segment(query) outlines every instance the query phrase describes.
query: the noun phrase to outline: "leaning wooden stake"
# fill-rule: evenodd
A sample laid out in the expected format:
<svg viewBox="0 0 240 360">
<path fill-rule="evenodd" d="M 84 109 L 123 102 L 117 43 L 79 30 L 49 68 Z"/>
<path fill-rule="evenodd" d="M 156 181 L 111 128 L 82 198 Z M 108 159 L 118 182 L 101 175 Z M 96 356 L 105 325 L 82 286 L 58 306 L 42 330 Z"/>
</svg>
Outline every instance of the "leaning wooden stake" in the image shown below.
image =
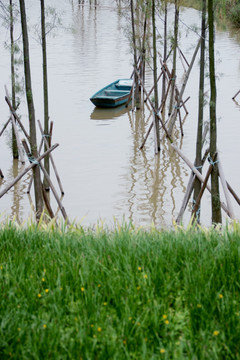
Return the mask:
<svg viewBox="0 0 240 360">
<path fill-rule="evenodd" d="M 204 178 L 200 172 L 194 167 L 194 165 L 183 153 L 176 145 L 172 143 L 171 145 L 172 147 L 179 155 L 185 162 L 195 174 L 202 183 L 204 182 Z M 230 215 L 227 206 L 222 202 L 221 201 L 221 206 L 222 208 L 227 214 L 230 218 Z M 211 185 L 210 187 L 207 183 L 206 187 L 211 194 Z"/>
<path fill-rule="evenodd" d="M 1 136 L 6 128 L 10 122 L 11 121 L 11 117 L 10 117 L 3 127 L 3 128 L 0 133 L 0 137 Z"/>
<path fill-rule="evenodd" d="M 227 204 L 228 209 L 231 219 L 234 219 L 235 217 L 232 205 L 231 200 L 229 196 L 229 193 L 227 183 L 225 179 L 225 178 L 222 166 L 220 160 L 219 155 L 217 156 L 218 166 L 218 171 L 219 175 L 222 185 L 225 196 L 225 197 Z"/>
<path fill-rule="evenodd" d="M 181 221 L 186 208 L 191 196 L 194 186 L 195 178 L 196 180 L 196 175 L 192 172 L 191 172 L 189 180 L 187 187 L 182 204 L 182 205 L 177 218 L 176 221 L 177 224 L 180 224 Z M 209 149 L 207 149 L 203 157 L 202 162 L 202 164 L 203 166 L 209 153 Z"/>
<path fill-rule="evenodd" d="M 240 92 L 240 90 L 232 97 L 233 101 Z"/>
<path fill-rule="evenodd" d="M 51 155 L 50 153 L 49 157 L 51 162 L 57 179 L 62 196 L 64 193 L 64 192 L 59 175 L 54 161 L 52 156 Z M 43 129 L 39 120 L 38 119 L 38 123 L 42 136 L 42 137 L 44 141 L 45 146 L 48 150 L 49 147 L 48 142 L 45 137 L 44 134 Z"/>
<path fill-rule="evenodd" d="M 194 63 L 201 44 L 201 39 L 200 39 L 194 52 L 191 62 L 187 71 L 185 75 L 183 83 L 179 94 L 177 103 L 174 107 L 168 121 L 169 124 L 168 129 L 168 133 L 170 137 L 176 120 L 177 114 L 177 110 L 180 106 L 182 100 L 183 94 L 185 90 L 187 83 L 190 74 Z"/>
<path fill-rule="evenodd" d="M 16 113 L 16 112 L 12 106 L 11 102 L 10 101 L 8 96 L 6 94 L 5 99 L 9 107 L 11 112 L 16 120 L 19 124 L 24 134 L 29 141 L 30 136 L 29 138 L 29 135 L 27 133 L 27 132 L 24 127 L 20 119 Z M 6 88 L 5 89 L 6 91 Z"/>
<path fill-rule="evenodd" d="M 198 210 L 200 205 L 201 199 L 206 188 L 208 180 L 210 176 L 214 165 L 212 164 L 210 164 L 205 178 L 199 193 L 194 206 L 192 213 L 191 224 L 196 218 L 196 214 Z M 214 154 L 213 161 L 214 163 L 217 156 L 217 154 Z"/>
<path fill-rule="evenodd" d="M 60 198 L 59 198 L 55 188 L 47 172 L 41 163 L 41 161 L 38 161 L 38 164 L 44 175 L 45 176 L 48 183 L 58 204 L 59 206 L 65 221 L 66 221 L 69 226 L 70 224 L 65 209 L 61 202 Z M 29 151 L 28 146 L 25 140 L 22 141 L 22 142 L 27 155 L 28 156 L 30 161 L 31 161 L 31 154 Z"/>
<path fill-rule="evenodd" d="M 19 174 L 14 180 L 3 189 L 0 193 L 0 198 L 12 188 L 27 172 L 37 165 L 37 163 L 33 162 L 35 163 L 32 163 Z M 47 155 L 52 152 L 55 148 L 59 146 L 59 144 L 54 144 L 50 149 L 45 152 L 40 156 L 36 159 L 36 162 L 38 162 L 44 158 Z"/>
</svg>

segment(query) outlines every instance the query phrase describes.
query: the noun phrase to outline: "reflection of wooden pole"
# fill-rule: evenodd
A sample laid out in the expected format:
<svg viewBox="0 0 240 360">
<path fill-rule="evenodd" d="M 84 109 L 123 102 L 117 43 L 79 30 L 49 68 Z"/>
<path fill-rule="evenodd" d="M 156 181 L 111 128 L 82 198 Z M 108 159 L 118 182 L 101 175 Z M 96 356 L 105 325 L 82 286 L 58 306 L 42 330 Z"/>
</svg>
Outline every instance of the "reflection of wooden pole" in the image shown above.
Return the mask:
<svg viewBox="0 0 240 360">
<path fill-rule="evenodd" d="M 0 198 L 8 191 L 12 188 L 11 187 L 15 185 L 25 174 L 35 166 L 38 164 L 34 163 L 31 163 L 28 167 L 23 170 L 17 177 L 0 192 Z M 54 144 L 50 149 L 45 152 L 40 156 L 36 159 L 36 162 L 38 162 L 44 158 L 47 155 L 51 152 L 57 147 L 60 145 L 58 144 Z"/>
<path fill-rule="evenodd" d="M 58 196 L 54 186 L 46 170 L 43 165 L 42 165 L 40 161 L 38 161 L 38 164 L 44 175 L 45 176 L 48 183 L 58 204 L 59 206 L 65 221 L 69 224 L 70 224 L 64 207 L 63 206 L 59 197 Z M 29 150 L 27 144 L 25 140 L 22 141 L 25 150 L 29 158 L 30 155 L 29 161 L 30 160 L 31 162 L 31 155 L 29 152 Z"/>
<path fill-rule="evenodd" d="M 219 154 L 217 158 L 218 162 L 218 169 L 219 175 L 222 185 L 225 196 L 225 197 L 227 204 L 228 210 L 231 218 L 233 219 L 235 218 L 233 209 L 229 195 L 228 189 L 224 174 L 222 166 L 220 161 Z"/>
<path fill-rule="evenodd" d="M 4 178 L 4 176 L 0 168 L 0 177 L 3 178 Z"/>
<path fill-rule="evenodd" d="M 51 162 L 57 179 L 61 193 L 62 193 L 63 196 L 64 192 L 59 175 L 54 161 L 52 156 L 51 155 L 50 153 L 49 158 Z M 45 137 L 44 134 L 43 129 L 39 120 L 38 119 L 38 123 L 40 130 L 45 146 L 48 150 L 49 147 L 48 142 Z"/>
</svg>

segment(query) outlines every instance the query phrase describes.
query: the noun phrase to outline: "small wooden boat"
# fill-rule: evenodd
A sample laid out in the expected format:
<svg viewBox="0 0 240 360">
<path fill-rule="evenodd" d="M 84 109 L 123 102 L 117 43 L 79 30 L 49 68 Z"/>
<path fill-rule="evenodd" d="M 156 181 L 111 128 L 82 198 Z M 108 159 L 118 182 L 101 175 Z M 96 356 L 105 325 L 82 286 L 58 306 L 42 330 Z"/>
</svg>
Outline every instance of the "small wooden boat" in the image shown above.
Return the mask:
<svg viewBox="0 0 240 360">
<path fill-rule="evenodd" d="M 92 103 L 96 106 L 100 107 L 111 108 L 119 106 L 125 104 L 127 101 L 132 87 L 133 81 L 132 79 L 119 79 L 103 88 L 94 94 L 90 99 Z"/>
</svg>

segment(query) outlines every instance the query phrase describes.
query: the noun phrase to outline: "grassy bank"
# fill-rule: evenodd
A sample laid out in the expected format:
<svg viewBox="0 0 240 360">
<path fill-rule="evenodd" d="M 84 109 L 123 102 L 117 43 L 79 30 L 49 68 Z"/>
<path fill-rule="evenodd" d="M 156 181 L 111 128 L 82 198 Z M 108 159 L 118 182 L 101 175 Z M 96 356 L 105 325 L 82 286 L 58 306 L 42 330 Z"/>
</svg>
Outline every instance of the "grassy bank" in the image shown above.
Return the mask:
<svg viewBox="0 0 240 360">
<path fill-rule="evenodd" d="M 150 233 L 122 228 L 117 231 L 69 231 L 65 233 L 41 231 L 31 226 L 28 230 L 18 230 L 11 225 L 0 229 L 0 359 L 162 359 L 240 359 L 240 228 L 222 233 L 214 232 L 160 232 L 154 231 Z"/>
<path fill-rule="evenodd" d="M 217 12 L 216 13 L 216 17 L 218 20 L 221 19 L 228 19 L 231 23 L 233 25 L 236 27 L 240 27 L 240 0 L 216 0 L 215 3 L 216 8 Z M 201 10 L 202 6 L 202 0 L 183 0 L 181 4 L 191 7 L 198 9 L 196 10 Z"/>
</svg>

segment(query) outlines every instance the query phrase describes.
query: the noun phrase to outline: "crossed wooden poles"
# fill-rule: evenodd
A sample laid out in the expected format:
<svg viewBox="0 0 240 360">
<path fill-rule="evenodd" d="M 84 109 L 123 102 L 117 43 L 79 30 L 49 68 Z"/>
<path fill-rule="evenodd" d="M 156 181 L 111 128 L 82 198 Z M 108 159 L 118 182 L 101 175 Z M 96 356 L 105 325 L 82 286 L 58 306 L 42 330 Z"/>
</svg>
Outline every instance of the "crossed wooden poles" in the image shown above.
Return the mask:
<svg viewBox="0 0 240 360">
<path fill-rule="evenodd" d="M 19 124 L 27 140 L 29 141 L 29 136 L 26 131 L 20 119 L 13 108 L 8 94 L 7 88 L 5 86 L 6 94 L 5 99 L 9 107 L 11 115 L 9 119 L 4 126 L 0 133 L 0 137 L 7 127 L 9 123 L 12 123 L 16 139 L 19 154 L 19 158 L 23 165 L 25 163 L 24 156 L 23 147 L 30 163 L 30 165 L 23 170 L 17 177 L 0 192 L 0 198 L 10 190 L 21 178 L 35 166 L 39 166 L 44 175 L 53 194 L 58 204 L 59 208 L 62 213 L 63 217 L 67 224 L 69 224 L 69 220 L 64 207 L 50 178 L 46 170 L 40 161 L 48 155 L 55 173 L 58 184 L 62 195 L 64 194 L 63 188 L 60 179 L 56 166 L 51 153 L 54 150 L 60 145 L 58 144 L 51 146 L 46 139 L 46 135 L 44 134 L 43 129 L 39 120 L 38 119 L 38 123 L 42 137 L 39 149 L 39 155 L 41 150 L 44 142 L 46 150 L 41 156 L 40 154 L 37 158 L 33 158 L 29 148 L 26 139 L 22 140 L 22 147 L 20 142 L 19 135 L 17 129 L 16 122 Z M 42 183 L 42 190 L 44 202 L 50 217 L 53 218 L 55 217 L 50 204 L 45 188 Z M 51 121 L 50 130 L 50 137 L 52 133 L 53 124 Z M 33 177 L 32 176 L 28 189 L 29 193 L 32 182 Z M 0 176 L 3 177 L 2 171 L 0 169 Z"/>
</svg>

